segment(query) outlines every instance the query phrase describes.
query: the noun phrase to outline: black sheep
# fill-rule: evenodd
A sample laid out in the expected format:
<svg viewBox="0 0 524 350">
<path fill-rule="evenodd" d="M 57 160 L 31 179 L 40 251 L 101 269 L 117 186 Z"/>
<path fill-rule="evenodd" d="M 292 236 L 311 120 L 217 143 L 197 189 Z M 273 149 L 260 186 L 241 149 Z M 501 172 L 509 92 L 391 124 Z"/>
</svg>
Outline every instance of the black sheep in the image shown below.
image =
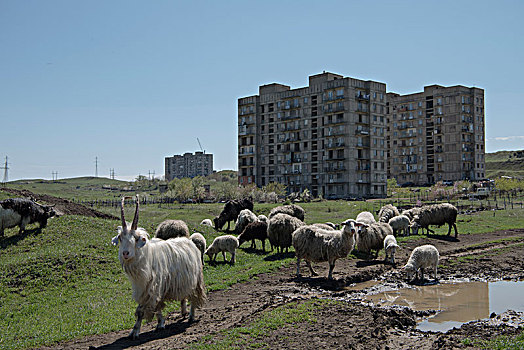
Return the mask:
<svg viewBox="0 0 524 350">
<path fill-rule="evenodd" d="M 257 239 L 262 242 L 263 251 L 265 252 L 265 240 L 268 238 L 267 233 L 267 228 L 268 226 L 266 222 L 258 221 L 257 222 L 253 222 L 247 225 L 243 232 L 238 236 L 239 246 L 243 244 L 243 243 L 247 241 L 251 241 L 251 248 L 255 248 L 255 240 Z"/>
</svg>

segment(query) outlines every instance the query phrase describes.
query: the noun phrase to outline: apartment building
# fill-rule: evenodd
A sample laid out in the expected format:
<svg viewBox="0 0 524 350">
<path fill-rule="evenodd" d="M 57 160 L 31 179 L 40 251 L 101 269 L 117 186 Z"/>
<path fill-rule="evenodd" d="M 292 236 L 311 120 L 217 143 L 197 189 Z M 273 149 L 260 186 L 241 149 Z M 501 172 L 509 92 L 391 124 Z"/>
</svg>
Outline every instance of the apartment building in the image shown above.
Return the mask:
<svg viewBox="0 0 524 350">
<path fill-rule="evenodd" d="M 404 95 L 387 93 L 387 114 L 388 178 L 395 178 L 399 184 L 412 183 L 419 185 L 441 181 L 476 180 L 485 178 L 485 153 L 484 90 L 476 87 L 426 85 L 423 92 Z"/>
<path fill-rule="evenodd" d="M 309 76 L 309 86 L 293 89 L 286 85 L 274 83 L 259 87 L 259 94 L 238 99 L 238 183 L 244 185 L 253 183 L 260 187 L 276 181 L 285 185 L 290 193 L 309 189 L 314 196 L 322 195 L 327 198 L 370 197 L 384 197 L 386 193 L 387 152 L 386 145 L 386 84 L 374 81 L 365 81 L 327 72 Z"/>
<path fill-rule="evenodd" d="M 165 157 L 165 178 L 168 182 L 176 178 L 182 178 L 187 177 L 192 178 L 198 176 L 207 176 L 213 173 L 213 155 L 202 152 L 194 152 L 196 154 L 186 153 L 182 155 L 175 155 L 172 157 Z"/>
</svg>

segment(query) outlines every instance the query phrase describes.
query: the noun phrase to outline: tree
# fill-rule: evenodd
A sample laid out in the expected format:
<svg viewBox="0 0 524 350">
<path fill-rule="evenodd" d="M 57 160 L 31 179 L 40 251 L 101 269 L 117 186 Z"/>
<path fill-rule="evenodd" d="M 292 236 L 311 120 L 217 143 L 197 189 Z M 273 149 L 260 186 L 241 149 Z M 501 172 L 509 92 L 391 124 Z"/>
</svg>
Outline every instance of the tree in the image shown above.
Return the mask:
<svg viewBox="0 0 524 350">
<path fill-rule="evenodd" d="M 175 198 L 180 201 L 185 201 L 189 200 L 192 196 L 193 189 L 192 186 L 192 182 L 190 178 L 175 178 L 169 183 L 168 188 L 172 191 Z"/>
</svg>

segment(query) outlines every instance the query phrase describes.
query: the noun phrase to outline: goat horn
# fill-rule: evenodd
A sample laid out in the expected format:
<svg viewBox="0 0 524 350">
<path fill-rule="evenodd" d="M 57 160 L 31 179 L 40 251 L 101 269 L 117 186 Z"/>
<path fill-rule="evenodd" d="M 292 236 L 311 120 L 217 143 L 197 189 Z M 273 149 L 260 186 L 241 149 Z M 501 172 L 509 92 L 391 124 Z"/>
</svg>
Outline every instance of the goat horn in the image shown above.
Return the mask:
<svg viewBox="0 0 524 350">
<path fill-rule="evenodd" d="M 122 227 L 124 230 L 128 227 L 127 226 L 124 215 L 124 204 L 126 197 L 122 197 L 121 206 L 121 213 Z"/>
<path fill-rule="evenodd" d="M 136 198 L 136 208 L 134 218 L 132 223 L 131 230 L 135 230 L 137 229 L 139 214 L 139 197 L 137 193 Z"/>
</svg>

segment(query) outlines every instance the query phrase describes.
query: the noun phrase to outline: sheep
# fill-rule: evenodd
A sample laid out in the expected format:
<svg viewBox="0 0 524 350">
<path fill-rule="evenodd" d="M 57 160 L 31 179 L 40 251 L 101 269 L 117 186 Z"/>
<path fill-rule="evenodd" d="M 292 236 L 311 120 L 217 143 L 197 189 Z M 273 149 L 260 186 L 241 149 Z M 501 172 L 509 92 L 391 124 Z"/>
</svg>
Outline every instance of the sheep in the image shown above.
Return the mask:
<svg viewBox="0 0 524 350">
<path fill-rule="evenodd" d="M 268 219 L 270 219 L 277 214 L 281 213 L 289 215 L 294 217 L 300 220 L 300 221 L 304 221 L 305 213 L 304 209 L 301 207 L 297 205 L 293 204 L 289 205 L 285 205 L 276 207 L 271 210 Z"/>
<path fill-rule="evenodd" d="M 380 222 L 378 223 L 372 223 L 371 225 L 361 222 L 357 221 L 354 225 L 358 227 L 357 240 L 356 247 L 357 245 L 357 251 L 365 253 L 370 256 L 371 250 L 376 250 L 375 259 L 378 257 L 378 253 L 383 247 L 384 238 L 388 235 L 392 235 L 393 231 L 389 224 Z"/>
<path fill-rule="evenodd" d="M 230 235 L 224 235 L 222 236 L 216 237 L 212 243 L 207 249 L 205 253 L 210 259 L 210 261 L 215 262 L 215 259 L 219 252 L 222 252 L 223 257 L 226 262 L 226 257 L 225 252 L 229 252 L 232 256 L 230 262 L 231 264 L 235 264 L 235 260 L 236 250 L 240 244 L 236 236 Z"/>
<path fill-rule="evenodd" d="M 272 248 L 276 246 L 277 252 L 283 252 L 285 247 L 287 252 L 292 243 L 292 233 L 298 228 L 305 225 L 302 221 L 295 217 L 282 213 L 278 213 L 270 218 L 267 231 L 268 235 L 268 238 Z"/>
<path fill-rule="evenodd" d="M 315 223 L 311 225 L 322 229 L 332 231 L 336 230 L 336 228 L 334 224 L 330 223 Z"/>
<path fill-rule="evenodd" d="M 365 211 L 360 213 L 359 213 L 356 218 L 356 221 L 359 222 L 365 223 L 369 225 L 376 222 L 376 221 L 372 213 L 367 211 Z"/>
<path fill-rule="evenodd" d="M 393 231 L 393 235 L 394 234 L 398 232 L 399 234 L 403 233 L 405 235 L 409 235 L 410 233 L 410 221 L 408 217 L 404 215 L 400 215 L 394 217 L 389 220 L 388 224 L 392 227 Z"/>
<path fill-rule="evenodd" d="M 458 234 L 456 223 L 458 212 L 457 208 L 451 204 L 447 203 L 438 204 L 428 205 L 421 207 L 417 214 L 413 216 L 410 226 L 414 235 L 418 234 L 418 228 L 425 228 L 429 232 L 434 233 L 434 231 L 429 229 L 429 225 L 434 225 L 441 226 L 447 223 L 449 227 L 447 235 L 449 236 L 451 232 L 451 228 L 453 227 L 455 231 L 455 238 L 457 238 Z"/>
<path fill-rule="evenodd" d="M 166 220 L 161 223 L 158 226 L 155 233 L 155 238 L 166 240 L 170 238 L 185 237 L 189 238 L 189 230 L 187 225 L 184 221 L 180 220 Z"/>
<path fill-rule="evenodd" d="M 385 204 L 380 210 L 378 215 L 379 219 L 379 222 L 383 222 L 387 223 L 390 219 L 401 214 L 400 213 L 399 211 L 396 207 L 391 204 Z"/>
<path fill-rule="evenodd" d="M 213 227 L 213 224 L 211 220 L 209 219 L 203 219 L 200 224 L 200 225 Z"/>
<path fill-rule="evenodd" d="M 239 234 L 244 230 L 247 225 L 258 220 L 257 216 L 251 211 L 248 209 L 244 209 L 242 210 L 241 210 L 235 224 L 235 234 Z"/>
<path fill-rule="evenodd" d="M 328 279 L 332 280 L 332 273 L 337 259 L 346 257 L 353 249 L 355 244 L 355 231 L 353 227 L 353 220 L 347 220 L 342 223 L 343 228 L 340 230 L 326 230 L 314 225 L 309 225 L 300 227 L 293 233 L 292 240 L 292 244 L 295 250 L 297 261 L 297 277 L 300 277 L 300 271 L 299 267 L 301 259 L 304 259 L 312 275 L 316 276 L 317 274 L 311 266 L 311 262 L 322 262 L 327 261 L 329 265 Z"/>
<path fill-rule="evenodd" d="M 4 236 L 4 229 L 19 226 L 19 234 L 22 234 L 25 230 L 26 225 L 38 222 L 41 229 L 46 228 L 48 219 L 56 215 L 56 213 L 52 206 L 41 205 L 29 199 L 23 198 L 11 198 L 0 201 L 0 236 Z"/>
<path fill-rule="evenodd" d="M 421 208 L 419 207 L 415 207 L 410 209 L 404 210 L 400 213 L 400 215 L 404 215 L 408 217 L 410 221 L 414 218 L 413 217 L 419 213 Z"/>
<path fill-rule="evenodd" d="M 234 200 L 226 202 L 222 211 L 219 215 L 213 219 L 216 232 L 219 231 L 225 225 L 226 221 L 228 225 L 227 229 L 229 232 L 230 226 L 230 221 L 235 221 L 237 218 L 241 210 L 246 209 L 253 211 L 253 202 L 249 199 L 245 198 L 241 200 Z"/>
<path fill-rule="evenodd" d="M 397 248 L 399 248 L 396 239 L 394 235 L 387 235 L 384 239 L 384 241 L 385 261 L 389 261 L 391 264 L 395 264 L 395 253 Z"/>
<path fill-rule="evenodd" d="M 239 242 L 239 246 L 243 244 L 246 241 L 251 241 L 251 248 L 255 248 L 255 240 L 257 239 L 261 241 L 263 250 L 265 253 L 265 241 L 268 237 L 267 233 L 268 223 L 261 221 L 257 221 L 249 224 L 246 227 L 238 237 Z"/>
<path fill-rule="evenodd" d="M 424 245 L 415 248 L 412 252 L 405 266 L 400 270 L 406 271 L 408 280 L 408 282 L 412 281 L 414 277 L 418 277 L 418 272 L 420 269 L 421 275 L 421 280 L 425 279 L 424 278 L 424 268 L 428 267 L 433 269 L 435 281 L 437 281 L 437 270 L 439 259 L 439 253 L 437 249 L 432 245 Z"/>
<path fill-rule="evenodd" d="M 268 223 L 268 219 L 267 216 L 260 214 L 262 215 L 258 215 L 257 219 L 259 220 L 257 221 L 260 221 Z"/>
<path fill-rule="evenodd" d="M 199 250 L 200 250 L 201 254 L 202 265 L 204 265 L 204 254 L 206 250 L 206 241 L 204 237 L 201 233 L 195 232 L 190 236 L 190 240 L 194 243 Z"/>
<path fill-rule="evenodd" d="M 206 294 L 200 253 L 197 247 L 187 237 L 182 237 L 165 240 L 154 238 L 150 240 L 147 232 L 142 228 L 138 228 L 139 206 L 139 199 L 137 194 L 134 219 L 131 225 L 127 224 L 124 217 L 124 202 L 126 197 L 122 198 L 121 207 L 121 217 L 122 225 L 117 228 L 118 235 L 112 238 L 112 245 L 120 244 L 118 257 L 122 267 L 132 285 L 133 297 L 138 304 L 135 314 L 136 321 L 129 337 L 135 339 L 139 336 L 141 325 L 143 319 L 150 320 L 155 314 L 158 320 L 157 330 L 165 329 L 165 319 L 162 314 L 163 309 L 168 301 L 181 300 L 181 310 L 183 316 L 187 315 L 187 299 L 191 304 L 189 322 L 194 321 L 195 309 L 201 307 L 206 299 Z"/>
</svg>

